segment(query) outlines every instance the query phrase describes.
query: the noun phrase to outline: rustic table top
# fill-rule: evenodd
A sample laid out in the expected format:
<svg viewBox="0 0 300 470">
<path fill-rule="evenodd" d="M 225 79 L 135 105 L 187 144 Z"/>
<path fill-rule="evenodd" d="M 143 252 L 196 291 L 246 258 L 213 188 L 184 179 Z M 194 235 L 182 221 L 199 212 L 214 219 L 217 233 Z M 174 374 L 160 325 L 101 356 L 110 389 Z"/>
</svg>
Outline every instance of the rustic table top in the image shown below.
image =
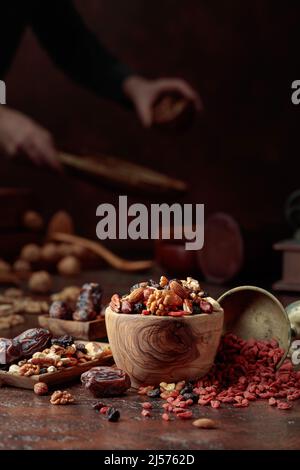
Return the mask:
<svg viewBox="0 0 300 470">
<path fill-rule="evenodd" d="M 218 422 L 218 429 L 202 430 L 192 427 L 192 420 L 185 421 L 177 419 L 167 422 L 161 419 L 161 400 L 152 400 L 154 408 L 151 419 L 141 417 L 142 402 L 148 400 L 132 390 L 122 397 L 101 400 L 106 404 L 116 407 L 121 413 L 120 421 L 116 423 L 108 422 L 104 416 L 93 410 L 92 405 L 96 400 L 77 383 L 67 384 L 62 388 L 71 391 L 75 398 L 75 403 L 67 406 L 54 406 L 49 403 L 49 396 L 36 396 L 32 391 L 5 387 L 0 388 L 0 449 L 110 449 L 114 450 L 139 449 L 183 450 L 206 449 L 299 449 L 300 441 L 300 402 L 294 402 L 291 410 L 279 410 L 269 406 L 266 401 L 251 403 L 249 408 L 234 409 L 229 406 L 217 410 L 206 407 L 193 406 L 194 417 L 210 417 Z M 93 280 L 102 283 L 108 297 L 114 291 L 125 292 L 141 275 L 115 273 L 109 270 L 96 273 L 87 273 L 77 282 Z M 218 296 L 225 289 L 207 286 L 212 295 Z M 62 286 L 63 281 L 57 278 L 56 283 L 57 289 Z M 294 298 L 281 297 L 285 304 Z"/>
</svg>

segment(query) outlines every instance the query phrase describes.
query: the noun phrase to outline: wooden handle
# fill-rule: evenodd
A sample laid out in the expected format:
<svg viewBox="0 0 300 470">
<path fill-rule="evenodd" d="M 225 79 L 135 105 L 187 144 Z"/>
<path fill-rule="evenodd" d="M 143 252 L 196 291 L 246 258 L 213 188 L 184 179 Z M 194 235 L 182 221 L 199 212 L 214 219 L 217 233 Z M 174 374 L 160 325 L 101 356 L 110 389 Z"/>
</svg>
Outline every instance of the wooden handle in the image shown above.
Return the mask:
<svg viewBox="0 0 300 470">
<path fill-rule="evenodd" d="M 60 152 L 60 161 L 66 166 L 78 170 L 92 176 L 107 180 L 127 187 L 129 186 L 140 189 L 158 192 L 169 191 L 183 192 L 187 190 L 187 184 L 183 181 L 169 177 L 153 170 L 118 158 L 102 154 L 99 158 L 90 156 L 77 156 L 62 152 Z"/>
<path fill-rule="evenodd" d="M 52 240 L 56 241 L 69 243 L 77 245 L 87 249 L 93 252 L 98 255 L 103 259 L 110 265 L 116 269 L 124 271 L 139 271 L 149 269 L 153 266 L 153 261 L 149 260 L 141 261 L 129 261 L 122 258 L 116 255 L 109 250 L 100 243 L 81 237 L 69 234 L 61 233 L 53 233 L 50 235 Z"/>
</svg>

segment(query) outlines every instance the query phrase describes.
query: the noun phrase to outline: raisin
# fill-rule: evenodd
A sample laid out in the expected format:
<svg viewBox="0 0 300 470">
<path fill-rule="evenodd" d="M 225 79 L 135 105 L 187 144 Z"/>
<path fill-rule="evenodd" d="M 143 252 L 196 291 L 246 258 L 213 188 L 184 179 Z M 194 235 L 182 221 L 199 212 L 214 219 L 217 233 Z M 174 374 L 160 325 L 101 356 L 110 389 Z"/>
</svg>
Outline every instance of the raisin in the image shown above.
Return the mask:
<svg viewBox="0 0 300 470">
<path fill-rule="evenodd" d="M 199 398 L 197 394 L 193 393 L 184 393 L 183 395 L 182 393 L 184 400 L 190 400 L 190 399 L 194 402 L 192 403 L 197 403 L 198 399 Z"/>
<path fill-rule="evenodd" d="M 133 307 L 133 313 L 136 314 L 141 314 L 144 309 L 144 307 L 143 303 L 136 303 Z"/>
<path fill-rule="evenodd" d="M 149 279 L 147 284 L 149 285 L 147 286 L 154 287 L 156 289 L 161 289 L 161 286 L 155 281 L 151 279 Z"/>
<path fill-rule="evenodd" d="M 76 346 L 76 350 L 83 353 L 83 354 L 87 354 L 87 350 L 84 344 L 82 343 L 77 343 Z"/>
<path fill-rule="evenodd" d="M 58 338 L 55 338 L 51 340 L 51 344 L 54 345 L 58 345 L 64 348 L 65 348 L 72 345 L 74 343 L 74 339 L 73 337 L 68 335 L 65 335 Z"/>
<path fill-rule="evenodd" d="M 147 396 L 151 398 L 159 398 L 160 396 L 160 390 L 161 389 L 157 388 L 153 390 L 149 390 L 147 393 Z"/>
<path fill-rule="evenodd" d="M 184 388 L 181 390 L 181 394 L 183 395 L 187 393 L 192 393 L 194 388 L 194 385 L 193 384 L 189 382 L 190 383 L 185 384 Z"/>
<path fill-rule="evenodd" d="M 107 412 L 107 415 L 108 421 L 115 422 L 117 422 L 120 418 L 120 412 L 116 408 L 110 407 Z"/>
<path fill-rule="evenodd" d="M 44 367 L 40 369 L 39 375 L 41 375 L 47 373 L 47 369 L 48 368 Z"/>
<path fill-rule="evenodd" d="M 201 308 L 200 308 L 199 304 L 193 304 L 193 314 L 201 314 L 202 312 Z"/>
</svg>

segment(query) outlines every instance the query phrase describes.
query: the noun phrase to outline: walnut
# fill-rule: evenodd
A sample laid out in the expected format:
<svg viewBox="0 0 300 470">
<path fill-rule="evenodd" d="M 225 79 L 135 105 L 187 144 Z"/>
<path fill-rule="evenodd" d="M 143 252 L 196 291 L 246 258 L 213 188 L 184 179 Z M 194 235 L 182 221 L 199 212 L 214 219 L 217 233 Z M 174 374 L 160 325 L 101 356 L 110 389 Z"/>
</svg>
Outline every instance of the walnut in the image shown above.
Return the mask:
<svg viewBox="0 0 300 470">
<path fill-rule="evenodd" d="M 73 220 L 69 213 L 68 213 L 64 211 L 57 211 L 52 217 L 48 225 L 47 234 L 50 239 L 53 233 L 59 232 L 63 233 L 74 234 L 74 225 Z"/>
<path fill-rule="evenodd" d="M 29 262 L 25 260 L 19 259 L 15 261 L 15 262 L 13 265 L 13 270 L 20 273 L 26 273 L 31 271 L 31 266 Z"/>
<path fill-rule="evenodd" d="M 20 258 L 30 263 L 40 261 L 41 257 L 41 249 L 38 245 L 34 244 L 28 244 L 23 247 L 20 254 Z"/>
<path fill-rule="evenodd" d="M 39 382 L 34 385 L 34 393 L 38 395 L 46 395 L 48 392 L 48 388 L 47 384 L 42 382 Z"/>
<path fill-rule="evenodd" d="M 73 252 L 73 246 L 70 244 L 66 243 L 62 243 L 58 245 L 58 251 L 60 255 L 61 258 L 75 254 Z"/>
<path fill-rule="evenodd" d="M 24 227 L 34 231 L 39 231 L 43 228 L 44 224 L 44 221 L 42 217 L 38 212 L 30 210 L 31 211 L 26 211 L 23 215 L 22 220 Z"/>
<path fill-rule="evenodd" d="M 54 405 L 66 405 L 75 401 L 74 398 L 69 392 L 65 391 L 58 391 L 60 390 L 56 391 L 52 394 L 50 399 L 50 403 Z"/>
<path fill-rule="evenodd" d="M 38 375 L 40 371 L 40 367 L 39 365 L 35 365 L 27 362 L 22 366 L 20 367 L 19 371 L 19 375 L 23 376 L 27 376 Z"/>
<path fill-rule="evenodd" d="M 46 294 L 47 293 L 51 290 L 53 283 L 52 278 L 48 272 L 46 271 L 38 271 L 34 273 L 30 276 L 29 283 L 29 289 L 34 292 L 42 294 Z"/>
<path fill-rule="evenodd" d="M 7 273 L 11 271 L 11 267 L 10 264 L 5 261 L 1 259 L 0 260 L 0 273 Z"/>
<path fill-rule="evenodd" d="M 41 352 L 36 352 L 38 353 L 34 353 L 31 359 L 31 363 L 35 365 L 38 365 L 42 367 L 47 367 L 51 365 L 55 365 L 56 363 L 60 358 L 60 356 L 54 357 Z"/>
<path fill-rule="evenodd" d="M 14 299 L 17 298 L 21 298 L 23 295 L 23 291 L 21 289 L 15 288 L 9 288 L 4 291 L 4 296 L 10 298 Z"/>
<path fill-rule="evenodd" d="M 57 266 L 58 272 L 63 276 L 75 276 L 79 274 L 81 270 L 81 265 L 79 260 L 74 256 L 70 255 L 65 257 L 61 259 Z"/>
<path fill-rule="evenodd" d="M 48 243 L 44 245 L 41 250 L 41 256 L 44 261 L 51 263 L 55 263 L 60 259 L 60 255 L 59 250 L 57 245 L 53 243 Z"/>
</svg>

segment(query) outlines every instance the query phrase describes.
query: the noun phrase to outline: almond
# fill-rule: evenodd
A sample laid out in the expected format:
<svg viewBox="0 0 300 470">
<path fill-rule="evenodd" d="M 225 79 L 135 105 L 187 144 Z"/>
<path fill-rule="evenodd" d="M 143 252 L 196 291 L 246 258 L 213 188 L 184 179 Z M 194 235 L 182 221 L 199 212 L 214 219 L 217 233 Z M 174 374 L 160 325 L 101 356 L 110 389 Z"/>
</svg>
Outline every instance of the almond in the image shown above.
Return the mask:
<svg viewBox="0 0 300 470">
<path fill-rule="evenodd" d="M 184 299 L 183 304 L 183 309 L 187 314 L 191 314 L 193 311 L 193 301 L 189 299 Z"/>
<path fill-rule="evenodd" d="M 166 306 L 178 306 L 182 305 L 182 298 L 178 296 L 175 292 L 170 290 L 168 294 L 166 295 L 164 300 L 163 303 Z"/>
<path fill-rule="evenodd" d="M 207 418 L 202 418 L 195 420 L 193 423 L 193 425 L 199 428 L 206 429 L 213 429 L 217 427 L 217 423 L 211 419 Z"/>
<path fill-rule="evenodd" d="M 176 294 L 183 299 L 187 298 L 188 296 L 188 291 L 178 282 L 174 280 L 172 281 L 171 281 L 169 285 L 171 290 L 175 292 L 175 294 Z"/>
<path fill-rule="evenodd" d="M 129 302 L 134 303 L 135 303 L 142 299 L 143 297 L 143 293 L 145 289 L 144 287 L 140 287 L 136 289 L 135 289 L 129 294 L 128 298 Z"/>
</svg>

